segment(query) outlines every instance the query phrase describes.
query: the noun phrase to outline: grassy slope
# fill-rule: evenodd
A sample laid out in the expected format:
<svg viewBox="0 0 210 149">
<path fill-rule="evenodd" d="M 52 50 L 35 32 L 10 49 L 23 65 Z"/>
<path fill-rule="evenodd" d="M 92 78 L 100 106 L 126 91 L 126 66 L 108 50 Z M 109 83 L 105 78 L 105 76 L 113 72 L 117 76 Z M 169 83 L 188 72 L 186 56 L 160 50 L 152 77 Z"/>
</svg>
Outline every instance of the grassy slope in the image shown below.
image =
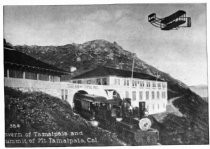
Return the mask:
<svg viewBox="0 0 210 149">
<path fill-rule="evenodd" d="M 92 137 L 93 138 L 97 137 L 98 143 L 92 144 L 85 144 L 85 146 L 90 145 L 95 145 L 93 146 L 102 145 L 120 145 L 114 138 L 113 134 L 103 130 L 93 127 L 78 115 L 74 115 L 69 104 L 65 101 L 39 92 L 27 93 L 23 93 L 19 91 L 9 88 L 5 88 L 5 132 L 22 132 L 20 133 L 29 132 L 55 132 L 60 131 L 60 132 L 64 131 L 69 132 L 78 132 L 82 131 L 84 135 L 81 137 L 85 139 L 88 137 Z M 19 129 L 9 128 L 10 124 L 20 124 L 21 126 Z M 20 146 L 42 146 L 41 144 L 20 144 Z M 66 146 L 66 144 L 52 144 L 52 146 Z M 44 144 L 43 146 L 51 146 L 51 144 Z M 10 138 L 5 138 L 8 139 Z"/>
</svg>

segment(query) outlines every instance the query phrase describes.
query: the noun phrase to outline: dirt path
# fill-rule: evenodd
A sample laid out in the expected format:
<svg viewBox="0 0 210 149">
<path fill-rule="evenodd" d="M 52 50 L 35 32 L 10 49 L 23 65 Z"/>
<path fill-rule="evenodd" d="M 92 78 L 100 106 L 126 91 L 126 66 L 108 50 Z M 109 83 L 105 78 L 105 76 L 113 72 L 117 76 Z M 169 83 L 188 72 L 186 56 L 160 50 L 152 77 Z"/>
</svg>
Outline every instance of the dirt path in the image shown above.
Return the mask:
<svg viewBox="0 0 210 149">
<path fill-rule="evenodd" d="M 181 96 L 173 98 L 168 101 L 167 109 L 167 113 L 173 113 L 178 116 L 182 117 L 183 115 L 179 110 L 178 108 L 173 105 L 173 101 L 174 101 L 182 97 L 183 96 Z"/>
<path fill-rule="evenodd" d="M 168 101 L 166 109 L 166 112 L 161 113 L 152 115 L 156 118 L 156 119 L 158 122 L 162 122 L 166 116 L 170 113 L 174 113 L 173 114 L 178 116 L 181 117 L 184 115 L 179 111 L 179 109 L 173 105 L 173 101 L 174 101 L 182 97 L 183 96 L 178 96 L 180 97 L 176 97 L 172 98 L 169 100 Z"/>
</svg>

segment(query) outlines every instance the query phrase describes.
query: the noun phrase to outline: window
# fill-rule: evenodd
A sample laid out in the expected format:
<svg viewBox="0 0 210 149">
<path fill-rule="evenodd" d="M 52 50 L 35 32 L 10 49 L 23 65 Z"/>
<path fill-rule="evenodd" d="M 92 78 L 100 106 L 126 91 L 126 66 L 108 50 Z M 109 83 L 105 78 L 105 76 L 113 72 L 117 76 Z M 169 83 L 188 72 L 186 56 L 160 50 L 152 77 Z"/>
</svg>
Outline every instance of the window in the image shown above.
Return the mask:
<svg viewBox="0 0 210 149">
<path fill-rule="evenodd" d="M 133 87 L 137 86 L 137 82 L 134 80 L 132 80 L 132 83 Z"/>
<path fill-rule="evenodd" d="M 133 80 L 132 81 L 132 86 L 135 87 L 137 86 L 137 81 Z"/>
<path fill-rule="evenodd" d="M 118 80 L 116 79 L 115 78 L 115 83 L 113 84 L 117 85 L 118 84 Z"/>
<path fill-rule="evenodd" d="M 60 82 L 60 77 L 58 76 L 51 76 L 50 74 L 50 81 L 55 82 Z"/>
<path fill-rule="evenodd" d="M 39 80 L 48 81 L 49 81 L 49 75 L 45 74 L 39 74 Z"/>
<path fill-rule="evenodd" d="M 61 89 L 61 99 L 64 100 L 64 89 Z"/>
<path fill-rule="evenodd" d="M 156 98 L 155 97 L 155 94 L 153 90 L 152 92 L 152 99 Z"/>
<path fill-rule="evenodd" d="M 150 82 L 147 82 L 147 87 L 150 87 Z"/>
<path fill-rule="evenodd" d="M 146 91 L 146 100 L 150 99 L 149 98 L 149 91 Z"/>
<path fill-rule="evenodd" d="M 130 92 L 126 91 L 126 98 L 129 98 L 129 93 Z"/>
<path fill-rule="evenodd" d="M 90 102 L 88 101 L 83 100 L 85 101 L 81 102 L 82 109 L 84 109 L 90 111 Z"/>
<path fill-rule="evenodd" d="M 97 85 L 101 85 L 101 79 L 99 77 L 97 80 L 96 78 L 96 83 Z"/>
<path fill-rule="evenodd" d="M 37 80 L 37 74 L 32 72 L 27 72 L 26 70 L 25 75 L 26 80 L 27 79 L 30 79 Z"/>
<path fill-rule="evenodd" d="M 75 81 L 74 79 L 73 83 L 77 83 L 76 79 Z"/>
<path fill-rule="evenodd" d="M 136 101 L 136 91 L 132 91 L 132 100 L 135 101 Z"/>
<path fill-rule="evenodd" d="M 19 70 L 10 70 L 9 73 L 9 77 L 16 78 L 23 78 L 23 71 Z"/>
<path fill-rule="evenodd" d="M 107 78 L 102 78 L 102 83 L 103 85 L 107 85 Z"/>
<path fill-rule="evenodd" d="M 77 83 L 80 84 L 83 82 L 80 80 L 78 80 Z"/>
<path fill-rule="evenodd" d="M 60 76 L 53 76 L 53 81 L 56 82 L 60 82 Z"/>
<path fill-rule="evenodd" d="M 159 91 L 157 91 L 157 99 L 159 99 L 159 95 L 160 97 L 159 92 Z"/>
<path fill-rule="evenodd" d="M 142 81 L 140 81 L 140 87 L 144 87 L 144 82 Z"/>
<path fill-rule="evenodd" d="M 143 96 L 142 91 L 139 91 L 139 100 L 143 100 Z"/>
<path fill-rule="evenodd" d="M 118 85 L 120 85 L 120 79 L 118 79 Z"/>
<path fill-rule="evenodd" d="M 69 99 L 68 98 L 68 90 L 66 88 L 65 93 L 65 100 Z"/>
<path fill-rule="evenodd" d="M 127 86 L 129 86 L 129 80 L 127 80 Z"/>
<path fill-rule="evenodd" d="M 87 80 L 87 84 L 91 84 L 91 80 Z"/>
<path fill-rule="evenodd" d="M 158 88 L 161 88 L 161 83 L 158 83 Z"/>
<path fill-rule="evenodd" d="M 156 86 L 156 84 L 157 83 L 153 82 L 153 88 L 157 87 Z"/>
<path fill-rule="evenodd" d="M 165 88 L 166 88 L 166 84 L 164 83 L 162 83 L 162 87 Z"/>
<path fill-rule="evenodd" d="M 124 86 L 126 86 L 126 79 L 124 79 Z"/>
<path fill-rule="evenodd" d="M 162 97 L 163 99 L 166 98 L 166 93 L 164 92 L 162 92 Z"/>
</svg>

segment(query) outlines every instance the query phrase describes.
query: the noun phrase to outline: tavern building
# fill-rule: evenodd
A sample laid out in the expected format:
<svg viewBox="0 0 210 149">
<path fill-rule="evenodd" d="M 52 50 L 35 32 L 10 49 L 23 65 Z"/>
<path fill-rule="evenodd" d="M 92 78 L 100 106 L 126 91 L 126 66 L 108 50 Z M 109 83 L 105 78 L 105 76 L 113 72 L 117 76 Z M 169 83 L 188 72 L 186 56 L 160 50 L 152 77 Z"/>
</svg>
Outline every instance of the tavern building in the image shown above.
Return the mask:
<svg viewBox="0 0 210 149">
<path fill-rule="evenodd" d="M 14 79 L 34 80 L 41 81 L 60 82 L 61 75 L 67 74 L 67 72 L 45 63 L 34 58 L 28 55 L 15 50 L 14 49 L 10 47 L 4 46 L 4 77 L 8 79 L 6 80 L 10 79 L 10 82 L 14 81 Z"/>
<path fill-rule="evenodd" d="M 102 66 L 103 67 L 98 67 L 94 69 L 80 75 L 73 77 L 71 81 L 72 83 L 83 84 L 89 84 L 102 85 L 106 88 L 111 87 L 117 90 L 120 94 L 121 98 L 131 98 L 131 102 L 133 107 L 138 107 L 139 100 L 140 101 L 145 101 L 146 103 L 146 107 L 150 115 L 151 114 L 158 113 L 167 111 L 166 110 L 167 98 L 167 83 L 162 80 L 150 75 L 136 72 L 133 72 L 133 79 L 132 77 L 131 79 L 132 72 L 124 70 L 118 69 Z"/>
<path fill-rule="evenodd" d="M 53 66 L 36 59 L 26 54 L 20 52 L 16 50 L 12 47 L 5 45 L 4 46 L 4 85 L 10 87 L 16 88 L 27 91 L 44 91 L 48 93 L 51 93 L 47 86 L 52 86 L 51 83 L 55 83 L 57 82 L 59 83 L 61 79 L 61 75 L 68 74 L 68 72 L 64 71 Z M 59 98 L 59 93 L 58 96 Z"/>
</svg>

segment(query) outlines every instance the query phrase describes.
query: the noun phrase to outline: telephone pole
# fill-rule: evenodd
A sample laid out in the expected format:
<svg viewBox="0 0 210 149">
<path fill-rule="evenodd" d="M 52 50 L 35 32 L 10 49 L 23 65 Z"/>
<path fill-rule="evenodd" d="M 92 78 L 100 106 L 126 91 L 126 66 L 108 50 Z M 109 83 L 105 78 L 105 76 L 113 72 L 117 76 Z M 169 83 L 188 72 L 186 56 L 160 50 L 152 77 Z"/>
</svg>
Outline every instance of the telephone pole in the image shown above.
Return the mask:
<svg viewBox="0 0 210 149">
<path fill-rule="evenodd" d="M 133 86 L 133 74 L 134 69 L 135 59 L 134 58 L 136 54 L 134 53 L 133 52 L 133 56 L 132 69 L 131 80 L 132 82 L 131 82 Z"/>
</svg>

